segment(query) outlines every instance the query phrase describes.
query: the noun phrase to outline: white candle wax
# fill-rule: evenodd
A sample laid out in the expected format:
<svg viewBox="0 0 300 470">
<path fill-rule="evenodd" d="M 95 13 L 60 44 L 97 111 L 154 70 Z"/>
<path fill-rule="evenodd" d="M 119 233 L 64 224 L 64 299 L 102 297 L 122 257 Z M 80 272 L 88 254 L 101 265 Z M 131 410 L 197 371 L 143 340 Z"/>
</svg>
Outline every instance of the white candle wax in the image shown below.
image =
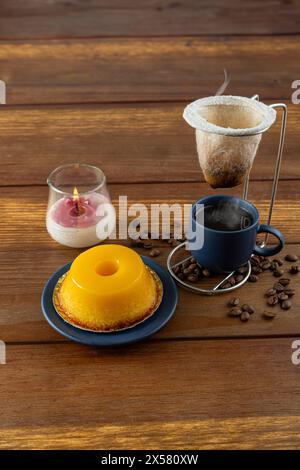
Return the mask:
<svg viewBox="0 0 300 470">
<path fill-rule="evenodd" d="M 103 216 L 100 209 L 101 205 L 109 203 L 109 200 L 104 196 L 96 193 L 92 193 L 88 195 L 77 197 L 64 197 L 55 202 L 48 212 L 46 222 L 47 229 L 51 237 L 60 244 L 75 248 L 79 248 L 88 247 L 97 244 L 100 240 L 97 235 L 97 225 Z"/>
</svg>

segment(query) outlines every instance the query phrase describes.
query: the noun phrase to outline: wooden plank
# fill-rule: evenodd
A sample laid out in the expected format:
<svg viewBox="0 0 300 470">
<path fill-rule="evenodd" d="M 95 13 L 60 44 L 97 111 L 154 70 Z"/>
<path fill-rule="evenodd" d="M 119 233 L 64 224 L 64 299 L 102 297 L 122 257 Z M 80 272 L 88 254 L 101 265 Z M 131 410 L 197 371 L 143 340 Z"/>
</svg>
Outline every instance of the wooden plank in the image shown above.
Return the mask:
<svg viewBox="0 0 300 470">
<path fill-rule="evenodd" d="M 0 235 L 1 243 L 0 256 L 2 269 L 0 275 L 0 338 L 11 342 L 30 341 L 64 340 L 50 328 L 42 316 L 40 306 L 40 297 L 44 283 L 58 267 L 73 259 L 81 251 L 62 247 L 51 240 L 45 229 L 45 217 L 47 188 L 1 188 L 2 216 L 0 220 Z M 232 294 L 211 298 L 195 295 L 180 289 L 180 301 L 176 314 L 170 323 L 158 334 L 159 338 L 176 338 L 246 336 L 300 335 L 300 290 L 293 299 L 293 308 L 286 312 L 280 312 L 280 307 L 274 307 L 279 317 L 269 323 L 261 318 L 262 310 L 266 307 L 264 293 L 276 280 L 270 273 L 265 273 L 260 283 L 252 284 L 248 283 L 237 292 L 243 302 L 253 303 L 258 311 L 248 324 L 242 324 L 239 320 L 226 317 L 228 309 L 226 305 Z M 152 185 L 111 185 L 113 198 L 120 194 L 127 194 L 130 202 L 174 202 L 184 201 L 191 202 L 205 194 L 212 193 L 205 184 L 184 184 Z M 273 219 L 273 224 L 283 231 L 287 242 L 298 243 L 286 247 L 285 253 L 290 252 L 300 254 L 299 223 L 300 218 L 298 188 L 289 182 L 281 182 Z M 270 184 L 260 182 L 252 186 L 250 196 L 261 211 L 261 219 L 265 221 Z M 165 243 L 158 243 L 163 253 L 156 260 L 165 267 L 169 246 Z M 293 276 L 292 281 L 295 287 L 299 285 L 298 276 Z M 142 249 L 139 253 L 148 255 L 148 250 Z"/>
<path fill-rule="evenodd" d="M 265 340 L 162 342 L 146 343 L 121 349 L 101 350 L 73 345 L 29 345 L 7 346 L 7 364 L 0 367 L 0 397 L 5 406 L 0 409 L 0 448 L 64 448 L 138 449 L 249 448 L 299 448 L 300 441 L 299 416 L 300 397 L 298 391 L 299 378 L 298 367 L 291 363 L 291 339 Z"/>
<path fill-rule="evenodd" d="M 207 34 L 217 35 L 222 34 L 282 34 L 299 33 L 299 1 L 289 2 L 279 2 L 272 0 L 261 1 L 257 0 L 245 3 L 242 9 L 238 0 L 227 2 L 220 0 L 212 0 L 208 2 L 200 2 L 196 0 L 175 1 L 163 0 L 146 0 L 141 3 L 136 0 L 120 0 L 112 2 L 108 0 L 94 0 L 87 2 L 81 0 L 66 2 L 44 2 L 33 0 L 24 2 L 19 0 L 2 0 L 0 11 L 0 29 L 2 38 L 32 38 L 116 36 L 160 35 L 164 36 L 186 34 L 200 35 Z"/>
<path fill-rule="evenodd" d="M 223 69 L 226 68 L 232 79 L 226 93 L 247 96 L 259 93 L 262 99 L 289 100 L 293 91 L 291 87 L 292 82 L 298 78 L 298 64 L 294 59 L 298 53 L 299 37 L 260 37 L 196 38 L 191 37 L 169 38 L 65 40 L 25 42 L 0 42 L 0 55 L 1 77 L 7 84 L 7 103 L 12 104 L 71 103 L 87 102 L 168 101 L 193 101 L 194 99 L 215 94 L 224 80 Z"/>
<path fill-rule="evenodd" d="M 159 181 L 203 181 L 197 157 L 194 132 L 182 119 L 183 104 L 129 104 L 121 106 L 111 105 L 63 106 L 2 108 L 0 115 L 1 141 L 0 185 L 31 184 L 44 184 L 48 175 L 56 166 L 76 161 L 94 164 L 101 167 L 107 175 L 109 183 L 156 182 L 159 168 Z M 300 145 L 298 126 L 300 108 L 296 105 L 289 105 L 288 126 L 284 157 L 281 173 L 282 178 L 300 178 L 300 167 L 298 163 L 298 149 Z M 279 135 L 279 121 L 263 137 L 252 172 L 252 177 L 258 179 L 271 179 L 273 174 Z"/>
</svg>

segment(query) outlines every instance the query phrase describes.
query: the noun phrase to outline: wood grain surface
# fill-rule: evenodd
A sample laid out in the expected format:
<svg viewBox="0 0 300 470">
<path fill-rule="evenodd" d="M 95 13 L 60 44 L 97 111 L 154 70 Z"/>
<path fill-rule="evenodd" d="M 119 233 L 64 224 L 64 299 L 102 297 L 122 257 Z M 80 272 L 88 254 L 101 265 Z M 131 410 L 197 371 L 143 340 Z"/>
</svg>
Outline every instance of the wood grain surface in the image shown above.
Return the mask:
<svg viewBox="0 0 300 470">
<path fill-rule="evenodd" d="M 184 104 L 130 104 L 116 105 L 90 105 L 35 107 L 2 107 L 0 115 L 1 143 L 0 185 L 44 184 L 50 171 L 63 163 L 82 162 L 94 164 L 101 167 L 108 177 L 108 181 L 121 183 L 152 182 L 161 182 L 203 181 L 197 156 L 194 130 L 182 119 Z M 299 107 L 288 103 L 288 125 L 281 176 L 282 180 L 300 178 L 300 167 L 298 163 L 298 151 L 300 140 L 298 129 Z M 280 127 L 280 113 L 279 120 L 263 137 L 250 176 L 255 179 L 272 179 L 277 151 Z"/>
<path fill-rule="evenodd" d="M 90 1 L 80 0 L 71 0 L 66 2 L 30 0 L 25 2 L 18 0 L 2 0 L 0 11 L 0 29 L 2 38 L 40 38 L 124 36 L 140 36 L 149 35 L 153 36 L 196 35 L 208 34 L 212 35 L 233 34 L 239 35 L 250 34 L 294 34 L 299 33 L 299 1 L 258 0 L 246 1 L 233 0 L 225 2 L 221 0 L 211 0 L 207 2 L 200 2 L 196 0 L 146 0 L 142 2 L 135 0 L 94 0 Z"/>
<path fill-rule="evenodd" d="M 42 448 L 153 449 L 246 448 L 293 448 L 299 444 L 299 369 L 291 361 L 291 339 L 258 340 L 180 341 L 155 341 L 120 349 L 107 350 L 59 344 L 47 345 L 8 345 L 7 353 L 8 363 L 0 369 L 0 398 L 5 407 L 0 410 L 0 448 Z"/>
<path fill-rule="evenodd" d="M 0 42 L 0 55 L 1 79 L 5 81 L 7 86 L 7 103 L 11 105 L 23 104 L 87 103 L 144 101 L 191 101 L 204 96 L 214 95 L 224 81 L 224 68 L 231 78 L 225 93 L 251 97 L 258 92 L 262 100 L 270 99 L 275 100 L 290 99 L 293 92 L 292 82 L 300 77 L 297 59 L 299 43 L 299 37 L 239 37 L 202 38 L 196 37 L 162 38 L 135 38 L 45 41 L 28 41 Z"/>
<path fill-rule="evenodd" d="M 2 188 L 0 193 L 3 206 L 3 216 L 0 222 L 1 245 L 0 252 L 2 268 L 0 275 L 0 299 L 2 307 L 0 322 L 2 339 L 6 341 L 47 341 L 63 339 L 47 325 L 41 313 L 40 302 L 43 285 L 53 272 L 79 254 L 80 250 L 63 248 L 50 238 L 45 227 L 45 214 L 48 191 L 46 187 Z M 247 336 L 300 335 L 299 299 L 298 292 L 293 301 L 294 308 L 288 312 L 281 312 L 279 307 L 274 308 L 279 314 L 275 321 L 265 322 L 260 315 L 266 307 L 264 292 L 277 280 L 269 273 L 265 273 L 260 283 L 252 284 L 248 283 L 237 292 L 244 302 L 255 304 L 257 313 L 246 326 L 238 320 L 225 317 L 228 310 L 226 305 L 232 294 L 212 298 L 194 295 L 180 289 L 180 301 L 177 313 L 172 321 L 158 336 L 165 338 Z M 172 203 L 191 203 L 209 192 L 205 183 L 184 184 L 112 185 L 111 190 L 114 203 L 118 214 L 118 204 L 117 195 L 122 194 L 128 196 L 128 203 L 142 202 L 147 204 L 165 202 Z M 288 243 L 284 253 L 292 252 L 300 255 L 300 207 L 298 195 L 298 186 L 289 181 L 281 181 L 279 187 L 277 201 L 272 222 L 283 232 Z M 260 210 L 262 221 L 266 219 L 271 182 L 254 182 L 249 195 Z M 167 255 L 170 249 L 167 243 L 157 242 L 162 254 L 156 260 L 165 267 Z M 299 284 L 298 275 L 290 276 L 295 286 Z M 148 250 L 140 249 L 140 254 L 149 255 Z M 290 265 L 286 263 L 285 268 L 287 271 Z M 127 239 L 120 242 L 128 244 Z"/>
</svg>

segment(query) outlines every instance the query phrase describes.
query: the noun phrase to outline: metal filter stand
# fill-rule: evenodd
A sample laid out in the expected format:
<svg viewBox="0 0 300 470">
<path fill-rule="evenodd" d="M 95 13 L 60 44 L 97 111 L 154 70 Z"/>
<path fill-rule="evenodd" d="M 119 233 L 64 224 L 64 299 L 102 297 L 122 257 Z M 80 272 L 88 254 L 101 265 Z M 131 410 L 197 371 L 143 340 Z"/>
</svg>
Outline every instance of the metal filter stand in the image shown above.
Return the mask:
<svg viewBox="0 0 300 470">
<path fill-rule="evenodd" d="M 178 284 L 192 292 L 210 295 L 214 295 L 229 292 L 242 286 L 246 282 L 250 275 L 251 271 L 251 264 L 248 260 L 248 270 L 241 282 L 227 288 L 222 289 L 222 285 L 232 276 L 236 273 L 234 271 L 227 275 L 219 282 L 211 288 L 201 288 L 180 279 L 174 272 L 174 268 L 182 264 L 192 258 L 191 255 L 173 265 L 172 260 L 176 252 L 186 247 L 188 242 L 183 242 L 172 250 L 169 254 L 167 260 L 167 268 L 172 277 L 175 279 Z M 267 223 L 271 224 L 273 210 L 276 198 L 282 158 L 285 137 L 287 117 L 287 106 L 283 103 L 277 103 L 269 105 L 272 108 L 282 108 L 282 116 L 279 143 L 274 173 Z M 249 182 L 249 173 L 244 182 L 243 195 L 243 199 L 247 200 L 248 196 Z M 262 245 L 266 245 L 268 240 L 268 233 L 266 235 Z M 254 95 L 251 99 L 259 100 L 259 95 Z M 268 129 L 267 127 L 262 133 L 266 132 Z"/>
</svg>

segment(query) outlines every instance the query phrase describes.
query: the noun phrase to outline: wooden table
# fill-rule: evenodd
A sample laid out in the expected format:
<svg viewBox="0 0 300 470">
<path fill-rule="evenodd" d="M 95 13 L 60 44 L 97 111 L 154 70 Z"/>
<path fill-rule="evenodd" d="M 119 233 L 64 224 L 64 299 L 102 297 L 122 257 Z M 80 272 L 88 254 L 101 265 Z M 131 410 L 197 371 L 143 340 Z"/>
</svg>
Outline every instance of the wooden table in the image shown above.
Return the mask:
<svg viewBox="0 0 300 470">
<path fill-rule="evenodd" d="M 291 363 L 291 342 L 300 337 L 300 296 L 296 294 L 291 311 L 280 312 L 274 321 L 264 321 L 260 313 L 266 304 L 262 293 L 274 280 L 270 272 L 264 275 L 259 285 L 249 283 L 239 291 L 239 297 L 256 305 L 257 312 L 246 325 L 225 315 L 230 294 L 211 299 L 181 291 L 177 312 L 168 325 L 147 342 L 126 348 L 107 350 L 85 347 L 68 341 L 51 329 L 42 316 L 39 302 L 43 285 L 52 272 L 78 254 L 79 250 L 63 248 L 51 240 L 44 227 L 48 190 L 45 182 L 50 170 L 63 163 L 76 161 L 94 163 L 106 172 L 114 201 L 123 193 L 133 202 L 190 202 L 212 191 L 204 181 L 198 165 L 193 132 L 182 120 L 182 108 L 193 99 L 214 94 L 223 80 L 223 68 L 231 73 L 231 82 L 227 93 L 251 96 L 257 92 L 265 103 L 284 101 L 289 107 L 287 139 L 273 223 L 285 233 L 287 245 L 285 251 L 300 254 L 299 122 L 300 107 L 291 103 L 291 83 L 300 77 L 299 60 L 300 2 L 272 0 L 243 2 L 237 1 L 108 0 L 35 1 L 2 0 L 0 8 L 0 53 L 1 77 L 7 84 L 7 106 L 1 107 L 0 119 L 1 139 L 0 191 L 1 199 L 0 235 L 1 239 L 0 338 L 7 344 L 7 365 L 0 365 L 0 448 L 7 448 L 203 449 L 212 448 L 297 448 L 300 444 L 300 405 L 299 382 L 300 367 Z M 279 130 L 279 122 L 264 137 L 251 176 L 250 198 L 266 217 Z M 158 261 L 165 266 L 167 251 L 165 247 Z M 240 188 L 229 192 L 240 194 Z M 293 285 L 300 283 L 295 275 Z"/>
</svg>

